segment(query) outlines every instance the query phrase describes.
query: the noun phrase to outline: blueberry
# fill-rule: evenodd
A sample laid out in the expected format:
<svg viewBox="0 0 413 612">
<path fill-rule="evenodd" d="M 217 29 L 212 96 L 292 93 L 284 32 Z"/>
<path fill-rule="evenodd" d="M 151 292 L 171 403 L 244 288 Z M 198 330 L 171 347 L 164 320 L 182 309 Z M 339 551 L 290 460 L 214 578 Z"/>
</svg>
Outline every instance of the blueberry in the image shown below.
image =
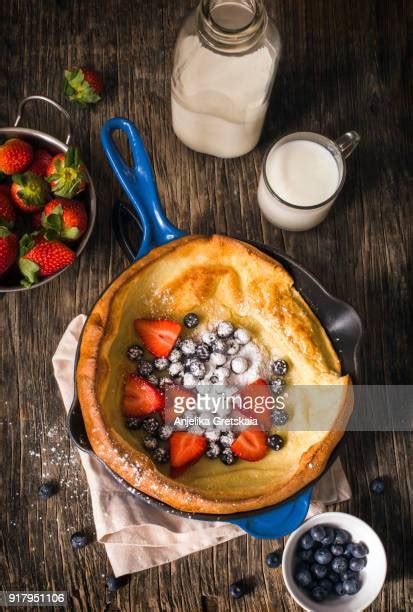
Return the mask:
<svg viewBox="0 0 413 612">
<path fill-rule="evenodd" d="M 316 562 L 322 565 L 326 565 L 330 563 L 333 557 L 332 553 L 326 548 L 322 547 L 317 550 L 316 550 L 314 554 L 314 558 Z"/>
<path fill-rule="evenodd" d="M 83 548 L 89 544 L 90 543 L 90 539 L 88 535 L 84 532 L 74 532 L 76 533 L 72 534 L 70 539 L 72 548 L 76 550 Z"/>
<path fill-rule="evenodd" d="M 215 333 L 213 332 L 205 331 L 201 334 L 201 338 L 203 342 L 210 346 L 214 343 L 217 337 Z"/>
<path fill-rule="evenodd" d="M 249 364 L 248 360 L 243 357 L 237 357 L 231 360 L 231 370 L 236 374 L 241 374 L 247 371 Z"/>
<path fill-rule="evenodd" d="M 300 541 L 300 545 L 302 549 L 307 550 L 312 548 L 314 544 L 314 541 L 312 537 L 310 532 L 308 531 L 301 537 Z"/>
<path fill-rule="evenodd" d="M 199 318 L 197 314 L 192 312 L 187 314 L 186 314 L 183 320 L 185 327 L 189 328 L 190 329 L 195 328 L 199 323 Z"/>
<path fill-rule="evenodd" d="M 355 572 L 360 572 L 367 564 L 367 558 L 365 557 L 358 558 L 352 557 L 349 562 L 349 569 Z"/>
<path fill-rule="evenodd" d="M 158 432 L 158 436 L 161 440 L 165 441 L 169 439 L 173 432 L 173 428 L 169 425 L 168 424 L 164 424 L 159 428 Z"/>
<path fill-rule="evenodd" d="M 339 574 L 346 571 L 348 567 L 348 560 L 343 556 L 337 556 L 339 557 L 334 557 L 331 563 L 331 569 L 337 573 Z"/>
<path fill-rule="evenodd" d="M 210 359 L 213 365 L 218 366 L 223 366 L 226 362 L 227 361 L 227 357 L 222 353 L 212 353 L 210 357 Z"/>
<path fill-rule="evenodd" d="M 224 354 L 226 351 L 226 345 L 225 341 L 221 339 L 218 339 L 213 342 L 212 347 L 213 352 L 216 353 Z"/>
<path fill-rule="evenodd" d="M 44 482 L 39 486 L 38 491 L 38 496 L 42 499 L 48 499 L 54 495 L 58 492 L 58 487 L 56 483 L 52 482 Z"/>
<path fill-rule="evenodd" d="M 184 374 L 183 381 L 183 386 L 188 389 L 191 389 L 195 387 L 197 383 L 197 381 L 193 375 L 188 372 Z"/>
<path fill-rule="evenodd" d="M 341 597 L 341 596 L 345 595 L 345 592 L 344 587 L 342 582 L 337 582 L 334 586 L 334 590 L 337 595 Z"/>
<path fill-rule="evenodd" d="M 243 345 L 247 344 L 250 340 L 251 338 L 249 332 L 242 328 L 238 328 L 234 333 L 234 337 L 239 343 Z"/>
<path fill-rule="evenodd" d="M 362 542 L 358 543 L 353 544 L 352 549 L 352 556 L 359 559 L 366 556 L 369 552 L 369 551 L 366 545 Z"/>
<path fill-rule="evenodd" d="M 284 441 L 282 437 L 276 434 L 274 434 L 267 437 L 267 446 L 273 450 L 277 451 L 281 449 L 284 445 Z"/>
<path fill-rule="evenodd" d="M 384 490 L 384 480 L 381 478 L 377 478 L 373 480 L 372 480 L 370 484 L 370 488 L 371 492 L 377 495 L 379 495 L 383 494 Z"/>
<path fill-rule="evenodd" d="M 353 555 L 353 548 L 354 544 L 351 542 L 349 542 L 345 547 L 344 553 L 344 557 L 345 557 L 348 559 L 352 557 Z"/>
<path fill-rule="evenodd" d="M 201 343 L 196 346 L 196 348 L 195 353 L 198 359 L 202 361 L 206 361 L 208 360 L 210 355 L 210 351 L 209 346 L 205 343 Z"/>
<path fill-rule="evenodd" d="M 226 465 L 231 465 L 236 462 L 236 457 L 233 453 L 230 448 L 224 448 L 220 455 L 220 458 L 222 462 Z"/>
<path fill-rule="evenodd" d="M 322 565 L 318 563 L 313 563 L 311 566 L 311 571 L 316 578 L 321 579 L 327 576 L 327 570 L 328 572 L 326 565 Z"/>
<path fill-rule="evenodd" d="M 279 359 L 271 363 L 271 368 L 273 372 L 276 376 L 281 376 L 279 377 L 285 376 L 288 370 L 288 365 L 285 360 Z"/>
<path fill-rule="evenodd" d="M 234 355 L 238 352 L 240 347 L 239 343 L 235 340 L 230 338 L 227 342 L 226 347 L 226 351 L 228 355 Z"/>
<path fill-rule="evenodd" d="M 344 593 L 345 593 L 349 595 L 353 595 L 355 594 L 360 590 L 361 586 L 359 582 L 359 581 L 354 578 L 351 579 L 342 581 Z"/>
<path fill-rule="evenodd" d="M 313 581 L 311 573 L 306 569 L 302 569 L 298 571 L 297 571 L 295 575 L 295 579 L 298 585 L 305 588 L 309 586 L 312 582 Z"/>
<path fill-rule="evenodd" d="M 153 457 L 156 462 L 160 464 L 166 463 L 167 462 L 169 458 L 169 454 L 167 450 L 167 449 L 159 447 L 155 449 L 153 453 Z"/>
<path fill-rule="evenodd" d="M 246 592 L 247 591 L 245 583 L 241 581 L 239 581 L 230 585 L 229 589 L 229 593 L 232 598 L 237 599 L 241 598 Z"/>
<path fill-rule="evenodd" d="M 205 365 L 200 361 L 194 359 L 191 363 L 189 369 L 192 374 L 197 378 L 201 378 L 205 376 L 206 370 Z"/>
<path fill-rule="evenodd" d="M 311 549 L 307 549 L 309 550 L 301 550 L 298 552 L 298 556 L 302 561 L 312 563 L 314 560 L 313 554 L 313 550 Z"/>
<path fill-rule="evenodd" d="M 216 384 L 220 381 L 219 380 L 218 376 L 214 375 L 212 375 L 209 380 L 211 384 Z"/>
<path fill-rule="evenodd" d="M 180 349 L 174 348 L 170 353 L 168 357 L 170 362 L 173 363 L 180 361 L 182 357 L 182 353 Z"/>
<path fill-rule="evenodd" d="M 335 556 L 342 556 L 344 552 L 344 547 L 341 545 L 337 544 L 333 544 L 330 548 L 331 553 Z"/>
<path fill-rule="evenodd" d="M 159 357 L 161 358 L 156 358 L 153 363 L 154 366 L 156 370 L 161 371 L 165 371 L 168 367 L 170 362 L 167 358 Z"/>
<path fill-rule="evenodd" d="M 266 563 L 268 567 L 273 568 L 278 568 L 281 563 L 281 555 L 276 552 L 272 552 L 266 555 Z"/>
<path fill-rule="evenodd" d="M 149 361 L 143 360 L 142 361 L 138 363 L 137 371 L 141 376 L 146 377 L 148 376 L 152 373 L 153 369 L 153 365 Z"/>
<path fill-rule="evenodd" d="M 221 450 L 220 446 L 215 442 L 210 442 L 210 443 L 205 453 L 208 458 L 211 459 L 215 459 L 219 457 Z"/>
<path fill-rule="evenodd" d="M 333 589 L 333 584 L 328 578 L 324 578 L 319 581 L 319 586 L 323 588 L 327 593 L 331 593 Z"/>
<path fill-rule="evenodd" d="M 269 385 L 272 392 L 276 395 L 280 395 L 283 391 L 285 386 L 284 382 L 282 378 L 274 378 L 269 381 Z"/>
<path fill-rule="evenodd" d="M 335 533 L 334 529 L 326 525 L 325 529 L 325 533 L 326 533 L 325 537 L 321 540 L 321 542 L 324 546 L 328 546 L 332 544 L 333 544 L 335 537 Z"/>
<path fill-rule="evenodd" d="M 341 573 L 340 576 L 341 581 L 348 580 L 349 580 L 356 577 L 356 573 L 350 570 L 348 570 L 346 571 Z"/>
<path fill-rule="evenodd" d="M 145 431 L 151 434 L 154 434 L 159 428 L 159 421 L 155 418 L 157 417 L 146 417 L 143 421 L 143 422 L 142 426 Z"/>
<path fill-rule="evenodd" d="M 334 543 L 337 544 L 343 545 L 349 542 L 351 538 L 349 533 L 346 531 L 342 529 L 337 529 L 335 532 L 335 536 Z"/>
<path fill-rule="evenodd" d="M 211 429 L 213 430 L 208 430 L 204 432 L 204 435 L 206 439 L 210 442 L 218 442 L 221 435 L 221 433 L 220 431 L 216 429 Z"/>
<path fill-rule="evenodd" d="M 159 381 L 157 377 L 155 375 L 151 374 L 152 375 L 147 376 L 147 380 L 151 385 L 155 387 L 159 386 Z"/>
<path fill-rule="evenodd" d="M 146 435 L 143 439 L 143 446 L 149 450 L 155 450 L 158 446 L 158 441 L 154 436 L 150 435 Z"/>
<path fill-rule="evenodd" d="M 234 327 L 231 322 L 227 321 L 222 321 L 218 323 L 217 328 L 217 334 L 219 338 L 228 338 L 232 335 L 234 331 Z"/>
<path fill-rule="evenodd" d="M 333 571 L 329 571 L 326 576 L 329 581 L 334 584 L 338 582 L 339 582 L 340 578 L 339 578 L 338 574 Z"/>
<path fill-rule="evenodd" d="M 127 353 L 127 357 L 132 361 L 139 361 L 143 356 L 144 352 L 142 348 L 138 345 L 132 345 L 128 348 Z"/>
<path fill-rule="evenodd" d="M 227 448 L 231 446 L 235 439 L 235 435 L 232 431 L 228 431 L 228 432 L 222 434 L 220 437 L 219 441 L 222 447 Z"/>
<path fill-rule="evenodd" d="M 326 534 L 325 528 L 321 525 L 317 525 L 310 530 L 311 535 L 313 539 L 314 540 L 320 542 L 322 541 Z"/>
<path fill-rule="evenodd" d="M 311 596 L 315 601 L 320 602 L 324 601 L 328 594 L 327 591 L 320 586 L 317 586 L 313 588 L 311 592 Z"/>
<path fill-rule="evenodd" d="M 127 417 L 125 420 L 125 424 L 127 428 L 133 430 L 137 430 L 141 428 L 143 422 L 141 418 L 135 417 Z"/>
<path fill-rule="evenodd" d="M 284 409 L 274 409 L 272 413 L 272 421 L 275 426 L 282 426 L 286 424 L 288 420 L 288 412 Z"/>
<path fill-rule="evenodd" d="M 126 585 L 129 581 L 129 575 L 123 575 L 125 576 L 116 577 L 111 575 L 106 577 L 106 584 L 107 588 L 110 592 L 114 592 L 118 590 L 120 588 Z"/>
</svg>

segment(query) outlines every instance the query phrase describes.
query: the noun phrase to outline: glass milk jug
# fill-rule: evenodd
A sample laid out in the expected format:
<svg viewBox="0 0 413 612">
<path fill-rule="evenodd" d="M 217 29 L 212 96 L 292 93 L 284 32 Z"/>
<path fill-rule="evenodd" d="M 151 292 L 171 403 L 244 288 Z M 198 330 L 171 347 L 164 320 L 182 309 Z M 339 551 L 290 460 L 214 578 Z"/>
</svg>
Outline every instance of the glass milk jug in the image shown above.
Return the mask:
<svg viewBox="0 0 413 612">
<path fill-rule="evenodd" d="M 171 87 L 172 109 L 172 124 L 175 133 L 184 144 L 197 151 L 224 158 L 238 157 L 245 154 L 254 148 L 259 140 L 280 55 L 281 43 L 278 31 L 268 16 L 262 0 L 201 0 L 200 4 L 184 21 L 176 41 Z"/>
</svg>

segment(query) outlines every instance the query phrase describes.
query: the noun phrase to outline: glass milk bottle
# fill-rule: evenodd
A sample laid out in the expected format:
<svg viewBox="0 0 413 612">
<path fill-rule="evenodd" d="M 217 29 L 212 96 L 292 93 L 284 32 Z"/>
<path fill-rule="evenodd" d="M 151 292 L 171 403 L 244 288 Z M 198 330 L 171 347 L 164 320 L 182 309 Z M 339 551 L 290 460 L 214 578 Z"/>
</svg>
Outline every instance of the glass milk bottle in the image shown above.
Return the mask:
<svg viewBox="0 0 413 612">
<path fill-rule="evenodd" d="M 245 154 L 254 148 L 259 140 L 280 55 L 281 43 L 278 31 L 268 16 L 262 0 L 201 0 L 200 4 L 185 20 L 179 33 L 175 48 L 171 87 L 172 107 L 172 124 L 175 133 L 184 144 L 197 151 L 224 158 L 238 157 Z"/>
</svg>

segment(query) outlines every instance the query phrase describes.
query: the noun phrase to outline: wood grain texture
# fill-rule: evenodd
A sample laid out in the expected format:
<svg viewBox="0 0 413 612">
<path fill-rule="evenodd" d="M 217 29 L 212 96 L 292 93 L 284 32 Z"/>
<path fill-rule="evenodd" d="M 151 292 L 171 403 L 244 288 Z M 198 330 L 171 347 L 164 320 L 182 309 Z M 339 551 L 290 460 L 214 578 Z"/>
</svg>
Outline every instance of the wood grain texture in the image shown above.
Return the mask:
<svg viewBox="0 0 413 612">
<path fill-rule="evenodd" d="M 70 610 L 201 610 L 298 610 L 284 589 L 280 572 L 265 567 L 265 553 L 282 547 L 282 542 L 253 540 L 247 536 L 132 577 L 129 586 L 112 595 L 105 590 L 104 577 L 109 569 L 102 545 L 94 544 L 74 554 L 69 543 L 70 532 L 93 525 L 87 487 L 74 450 L 65 436 L 65 417 L 52 374 L 51 357 L 67 324 L 78 312 L 88 312 L 101 291 L 127 264 L 111 233 L 110 216 L 113 200 L 121 194 L 99 146 L 99 128 L 109 116 L 124 115 L 137 123 L 152 158 L 160 196 L 173 223 L 192 233 L 226 232 L 265 242 L 304 263 L 332 293 L 354 305 L 365 324 L 361 381 L 369 383 L 402 384 L 411 380 L 411 277 L 412 209 L 407 159 L 409 102 L 407 39 L 407 4 L 400 0 L 390 2 L 291 0 L 265 2 L 281 33 L 285 48 L 261 142 L 255 151 L 240 159 L 224 161 L 194 153 L 177 141 L 171 129 L 169 101 L 172 52 L 180 21 L 194 2 L 163 0 L 8 0 L 0 3 L 0 125 L 12 125 L 20 98 L 38 92 L 62 102 L 62 71 L 71 65 L 90 64 L 101 70 L 106 80 L 106 99 L 91 109 L 70 108 L 74 127 L 74 141 L 80 145 L 97 189 L 98 213 L 95 230 L 84 254 L 69 271 L 37 291 L 0 297 L 2 470 L 1 475 L 1 587 L 8 589 L 61 589 L 70 592 Z M 363 140 L 348 164 L 348 180 L 333 212 L 321 226 L 303 235 L 278 231 L 261 217 L 255 197 L 262 156 L 270 140 L 285 132 L 300 129 L 319 131 L 333 138 L 353 127 L 359 131 Z M 361 433 L 348 435 L 342 455 L 353 490 L 353 500 L 339 507 L 370 522 L 384 540 L 390 565 L 386 586 L 370 610 L 403 611 L 410 607 L 408 587 L 412 561 L 409 540 L 411 523 L 411 439 L 407 434 Z M 25 124 L 63 137 L 64 127 L 52 108 L 28 106 Z M 61 493 L 46 503 L 37 500 L 37 487 L 44 477 L 61 480 Z M 228 599 L 228 583 L 241 577 L 251 581 L 253 591 L 238 603 Z M 389 478 L 386 496 L 372 499 L 367 483 L 379 473 Z"/>
</svg>

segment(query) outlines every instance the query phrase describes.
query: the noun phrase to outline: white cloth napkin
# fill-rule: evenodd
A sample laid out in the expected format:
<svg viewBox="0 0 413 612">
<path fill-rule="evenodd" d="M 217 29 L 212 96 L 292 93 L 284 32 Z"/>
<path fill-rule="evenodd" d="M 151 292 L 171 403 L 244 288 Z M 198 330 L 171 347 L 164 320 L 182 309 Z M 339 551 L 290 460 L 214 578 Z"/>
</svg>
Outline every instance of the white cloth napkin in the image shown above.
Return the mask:
<svg viewBox="0 0 413 612">
<path fill-rule="evenodd" d="M 115 576 L 119 576 L 135 572 L 166 563 L 200 550 L 213 546 L 244 534 L 240 528 L 228 523 L 203 521 L 181 518 L 165 512 L 134 497 L 112 478 L 101 463 L 84 452 L 80 452 L 80 456 L 90 489 L 97 539 L 105 545 L 107 554 Z M 69 325 L 64 334 L 53 357 L 54 374 L 58 384 L 66 411 L 71 407 L 74 389 L 74 364 L 77 345 L 81 331 L 86 319 L 86 315 L 78 315 Z M 345 501 L 351 497 L 351 489 L 338 459 L 315 487 L 308 517 L 324 511 L 325 505 Z"/>
</svg>

